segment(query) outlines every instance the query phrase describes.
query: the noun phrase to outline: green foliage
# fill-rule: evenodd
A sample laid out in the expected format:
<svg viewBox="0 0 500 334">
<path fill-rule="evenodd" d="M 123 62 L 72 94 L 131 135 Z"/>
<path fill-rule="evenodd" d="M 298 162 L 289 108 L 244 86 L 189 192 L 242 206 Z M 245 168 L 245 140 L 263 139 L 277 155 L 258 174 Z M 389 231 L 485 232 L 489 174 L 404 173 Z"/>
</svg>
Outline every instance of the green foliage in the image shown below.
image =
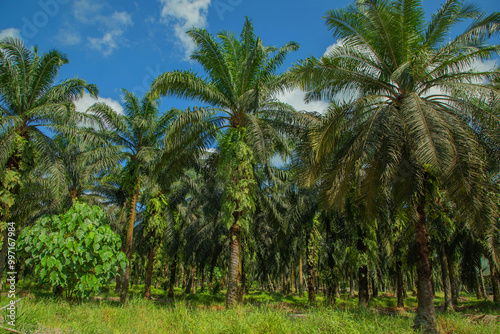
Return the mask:
<svg viewBox="0 0 500 334">
<path fill-rule="evenodd" d="M 248 230 L 252 220 L 252 215 L 255 210 L 255 201 L 253 188 L 256 183 L 253 173 L 253 155 L 251 147 L 246 142 L 246 128 L 230 128 L 220 141 L 221 151 L 221 158 L 219 172 L 225 184 L 225 188 L 223 196 L 222 213 L 222 220 L 224 225 L 229 228 L 235 221 L 238 216 L 236 223 L 245 230 Z"/>
<path fill-rule="evenodd" d="M 153 196 L 149 199 L 145 214 L 147 223 L 144 230 L 145 236 L 152 236 L 153 239 L 152 242 L 156 242 L 155 238 L 166 228 L 166 224 L 167 222 L 164 216 L 168 208 L 168 204 L 166 196 L 159 192 Z"/>
<path fill-rule="evenodd" d="M 219 293 L 221 290 L 222 286 L 221 282 L 223 277 L 223 273 L 221 269 L 218 267 L 214 267 L 213 272 L 213 285 L 211 289 L 211 294 L 215 295 Z"/>
<path fill-rule="evenodd" d="M 13 206 L 16 200 L 16 196 L 14 190 L 17 186 L 21 188 L 23 184 L 21 176 L 21 173 L 28 170 L 30 166 L 34 164 L 34 154 L 32 148 L 28 145 L 28 141 L 19 135 L 14 133 L 15 140 L 14 141 L 14 152 L 12 155 L 12 160 L 19 164 L 16 168 L 6 168 L 0 175 L 0 217 L 7 217 L 9 214 L 9 208 Z"/>
<path fill-rule="evenodd" d="M 309 240 L 310 240 L 306 246 L 307 250 L 308 257 L 308 261 L 312 263 L 317 263 L 319 255 L 319 252 L 315 252 L 316 249 L 318 249 L 320 241 L 320 236 L 318 230 L 319 225 L 320 227 L 320 223 L 318 219 L 319 215 L 319 213 L 317 213 L 313 219 L 313 223 L 311 231 L 309 232 L 310 234 Z"/>
<path fill-rule="evenodd" d="M 41 162 L 37 167 L 43 166 L 43 162 L 48 162 L 47 158 L 54 158 L 51 133 L 64 134 L 71 137 L 75 134 L 75 123 L 86 116 L 75 111 L 74 101 L 82 97 L 85 90 L 93 96 L 97 96 L 97 87 L 77 78 L 65 80 L 58 79 L 58 74 L 61 67 L 69 62 L 67 57 L 56 50 L 39 55 L 37 47 L 32 50 L 26 47 L 22 41 L 18 39 L 6 38 L 0 42 L 0 99 L 2 103 L 0 110 L 0 141 L 2 145 L 0 149 L 0 169 L 6 166 L 10 169 L 14 168 L 20 171 L 26 171 L 35 167 L 35 159 L 40 158 Z M 48 128 L 52 131 L 39 131 Z M 55 85 L 56 79 L 60 82 Z"/>
<path fill-rule="evenodd" d="M 67 297 L 87 297 L 90 293 L 99 291 L 100 286 L 112 278 L 125 268 L 127 261 L 124 253 L 120 252 L 121 240 L 105 222 L 105 213 L 97 206 L 91 207 L 85 204 L 77 202 L 65 213 L 60 215 L 44 216 L 37 220 L 34 226 L 26 229 L 20 234 L 17 245 L 20 252 L 25 252 L 32 257 L 27 260 L 26 264 L 34 263 L 36 274 L 42 282 L 49 282 L 55 286 L 62 286 L 66 291 Z"/>
<path fill-rule="evenodd" d="M 14 195 L 10 192 L 14 187 L 20 183 L 20 173 L 15 170 L 6 169 L 0 178 L 0 217 L 4 217 L 9 213 L 9 208 L 13 205 L 15 200 Z"/>
</svg>

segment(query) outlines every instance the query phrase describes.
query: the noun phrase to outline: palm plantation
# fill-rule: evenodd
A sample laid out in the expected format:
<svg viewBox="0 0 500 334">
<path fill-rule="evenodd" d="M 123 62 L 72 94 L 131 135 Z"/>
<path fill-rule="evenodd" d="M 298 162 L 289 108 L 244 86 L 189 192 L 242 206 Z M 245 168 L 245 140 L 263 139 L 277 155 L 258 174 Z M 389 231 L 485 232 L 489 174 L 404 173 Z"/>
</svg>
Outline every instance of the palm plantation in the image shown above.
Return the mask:
<svg viewBox="0 0 500 334">
<path fill-rule="evenodd" d="M 345 9 L 333 10 L 327 13 L 326 22 L 333 34 L 342 43 L 321 59 L 312 58 L 302 62 L 293 69 L 292 76 L 297 83 L 310 91 L 309 98 L 335 98 L 335 94 L 346 91 L 353 97 L 347 103 L 331 110 L 328 118 L 309 134 L 314 154 L 312 165 L 324 166 L 321 170 L 305 167 L 304 174 L 313 173 L 313 179 L 322 178 L 321 186 L 326 205 L 341 205 L 351 182 L 361 183 L 368 211 L 372 211 L 379 196 L 394 198 L 396 207 L 408 209 L 414 220 L 418 259 L 417 265 L 419 302 L 415 327 L 435 331 L 435 314 L 432 294 L 426 210 L 425 205 L 433 200 L 437 189 L 444 191 L 462 210 L 463 219 L 472 221 L 490 219 L 482 215 L 488 210 L 485 193 L 480 189 L 485 177 L 484 152 L 479 144 L 474 130 L 467 121 L 467 114 L 477 110 L 468 99 L 470 95 L 498 94 L 484 82 L 492 77 L 493 73 L 469 71 L 474 60 L 492 58 L 498 49 L 483 44 L 485 34 L 497 33 L 498 16 L 483 17 L 475 8 L 456 1 L 449 1 L 437 12 L 428 24 L 424 19 L 424 12 L 419 2 L 408 1 L 391 3 L 380 1 L 367 1 L 354 4 Z M 449 31 L 456 23 L 465 18 L 476 19 L 467 30 L 448 43 L 443 43 Z"/>
<path fill-rule="evenodd" d="M 239 40 L 231 33 L 223 32 L 218 34 L 219 43 L 206 30 L 192 29 L 187 32 L 199 49 L 190 57 L 200 63 L 208 74 L 206 79 L 188 71 L 167 72 L 161 75 L 154 81 L 152 89 L 154 93 L 162 95 L 171 95 L 198 100 L 220 110 L 223 126 L 228 128 L 219 143 L 221 153 L 219 168 L 226 180 L 222 218 L 223 223 L 229 228 L 230 246 L 230 253 L 226 302 L 228 308 L 234 305 L 240 297 L 241 261 L 241 233 L 251 227 L 250 217 L 254 210 L 254 199 L 252 195 L 254 184 L 253 167 L 257 164 L 267 163 L 277 149 L 286 149 L 277 131 L 265 120 L 272 119 L 280 112 L 289 112 L 289 107 L 276 100 L 275 95 L 283 83 L 275 72 L 282 63 L 287 53 L 298 49 L 298 44 L 291 42 L 280 48 L 265 47 L 260 39 L 254 35 L 253 27 L 247 18 Z"/>
<path fill-rule="evenodd" d="M 16 202 L 21 202 L 23 182 L 35 166 L 35 157 L 39 155 L 41 164 L 48 169 L 56 159 L 55 151 L 51 145 L 52 139 L 41 129 L 49 129 L 55 133 L 60 133 L 70 137 L 74 137 L 74 131 L 71 126 L 81 117 L 76 113 L 73 101 L 81 97 L 86 90 L 93 95 L 97 94 L 97 88 L 81 79 L 69 79 L 55 85 L 56 77 L 62 65 L 68 63 L 68 59 L 62 54 L 54 50 L 39 56 L 36 48 L 32 51 L 26 48 L 19 40 L 8 39 L 0 44 L 1 53 L 0 58 L 0 109 L 1 115 L 0 148 L 0 177 L 1 204 L 0 219 L 1 223 L 17 219 L 10 209 Z M 7 245 L 7 229 L 3 227 L 4 231 L 2 260 L 0 260 L 1 278 L 4 268 Z"/>
<path fill-rule="evenodd" d="M 101 330 L 87 322 L 76 332 L 186 332 L 244 331 L 255 332 L 368 332 L 497 332 L 497 322 L 478 320 L 460 312 L 500 317 L 500 265 L 499 110 L 498 69 L 481 70 L 480 62 L 497 58 L 500 46 L 487 44 L 489 37 L 499 35 L 500 13 L 486 14 L 472 4 L 448 0 L 427 20 L 421 1 L 359 0 L 344 8 L 326 11 L 324 21 L 335 42 L 322 57 L 309 56 L 286 69 L 285 65 L 299 45 L 292 41 L 280 47 L 268 46 L 256 35 L 250 19 L 245 19 L 240 36 L 224 30 L 215 35 L 195 26 L 186 32 L 196 47 L 190 59 L 203 69 L 202 75 L 192 70 L 168 71 L 156 77 L 143 97 L 122 88 L 123 115 L 104 103 L 95 103 L 84 113 L 75 111 L 75 103 L 85 92 L 97 97 L 97 88 L 81 79 L 56 80 L 60 67 L 68 62 L 66 55 L 54 50 L 40 55 L 15 39 L 0 40 L 0 227 L 3 236 L 0 257 L 0 275 L 15 271 L 18 286 L 59 296 L 64 288 L 79 286 L 80 291 L 65 311 L 44 316 L 56 319 L 64 314 L 65 325 L 53 326 L 72 330 L 71 309 L 95 320 L 85 305 L 102 311 L 98 318 Z M 279 100 L 280 94 L 298 88 L 306 92 L 305 101 L 328 101 L 325 113 L 300 111 Z M 49 221 L 63 223 L 51 232 L 66 231 L 58 242 L 43 248 Z M 184 110 L 160 107 L 160 98 L 180 98 L 191 105 Z M 27 330 L 42 312 L 33 311 L 34 317 L 20 315 L 17 330 Z M 14 221 L 16 225 L 19 261 L 13 263 L 10 247 Z M 28 297 L 25 303 L 36 310 L 39 297 Z M 92 219 L 96 216 L 111 228 L 97 228 Z M 115 318 L 121 311 L 128 320 L 125 327 Z M 106 252 L 101 240 L 115 240 Z M 76 267 L 81 277 L 67 281 Z M 58 308 L 56 299 L 41 309 Z M 212 320 L 206 329 L 198 316 Z M 120 308 L 105 299 L 120 301 Z M 248 316 L 249 324 L 239 323 Z"/>
<path fill-rule="evenodd" d="M 120 115 L 105 105 L 97 104 L 92 107 L 92 112 L 103 120 L 104 127 L 101 131 L 101 136 L 109 141 L 122 148 L 114 157 L 116 162 L 125 161 L 121 178 L 121 187 L 127 197 L 128 220 L 125 229 L 125 240 L 124 251 L 129 261 L 131 261 L 133 236 L 138 200 L 147 178 L 154 179 L 158 170 L 155 164 L 161 163 L 163 167 L 168 167 L 170 172 L 167 176 L 172 178 L 182 165 L 191 159 L 196 152 L 206 144 L 204 131 L 211 131 L 209 121 L 205 120 L 206 129 L 202 129 L 195 123 L 203 120 L 204 114 L 197 110 L 190 112 L 186 112 L 181 118 L 178 110 L 173 109 L 160 116 L 158 102 L 146 94 L 141 100 L 133 94 L 124 89 L 125 103 L 125 115 Z M 122 277 L 122 289 L 120 297 L 121 302 L 125 303 L 128 294 L 130 275 L 130 263 Z M 191 124 L 190 131 L 185 131 L 186 124 Z M 177 154 L 174 160 L 173 151 Z"/>
</svg>

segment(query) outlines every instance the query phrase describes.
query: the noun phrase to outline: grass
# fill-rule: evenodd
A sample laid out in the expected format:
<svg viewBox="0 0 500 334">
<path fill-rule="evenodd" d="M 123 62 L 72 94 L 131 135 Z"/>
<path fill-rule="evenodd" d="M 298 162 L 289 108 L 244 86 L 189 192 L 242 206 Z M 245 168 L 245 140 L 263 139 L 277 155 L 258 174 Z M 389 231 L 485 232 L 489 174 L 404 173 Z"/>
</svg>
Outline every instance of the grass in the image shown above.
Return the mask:
<svg viewBox="0 0 500 334">
<path fill-rule="evenodd" d="M 184 295 L 180 289 L 176 290 L 176 302 L 167 300 L 164 290 L 153 290 L 154 301 L 146 301 L 141 298 L 143 286 L 136 286 L 132 289 L 130 302 L 125 306 L 118 305 L 111 285 L 103 289 L 101 297 L 115 297 L 98 300 L 91 300 L 77 304 L 71 304 L 63 300 L 48 298 L 46 289 L 31 289 L 32 293 L 20 302 L 15 327 L 23 333 L 193 333 L 383 333 L 413 333 L 412 328 L 416 298 L 411 296 L 405 300 L 405 309 L 395 309 L 395 299 L 391 296 L 382 296 L 371 300 L 369 309 L 359 310 L 355 299 L 339 298 L 335 306 L 325 306 L 320 295 L 316 306 L 307 305 L 307 298 L 294 295 L 285 296 L 280 293 L 270 293 L 255 289 L 250 291 L 245 297 L 243 305 L 230 310 L 224 310 L 224 293 L 214 296 L 207 293 Z M 463 300 L 462 305 L 456 312 L 438 313 L 437 322 L 443 333 L 500 333 L 500 309 L 490 301 L 478 301 L 473 297 Z M 442 297 L 438 295 L 436 299 L 436 305 L 442 304 Z M 10 301 L 3 296 L 0 305 L 4 305 Z"/>
</svg>

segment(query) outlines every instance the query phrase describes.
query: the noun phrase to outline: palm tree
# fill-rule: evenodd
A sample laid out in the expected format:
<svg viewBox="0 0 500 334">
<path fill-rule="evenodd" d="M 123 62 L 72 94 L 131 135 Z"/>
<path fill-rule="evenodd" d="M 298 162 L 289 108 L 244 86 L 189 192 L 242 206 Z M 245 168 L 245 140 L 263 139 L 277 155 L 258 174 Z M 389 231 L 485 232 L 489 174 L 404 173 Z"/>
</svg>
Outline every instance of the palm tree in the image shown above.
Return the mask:
<svg viewBox="0 0 500 334">
<path fill-rule="evenodd" d="M 484 79 L 492 79 L 495 74 L 471 69 L 473 61 L 492 58 L 497 52 L 497 47 L 485 44 L 486 37 L 498 32 L 500 14 L 485 15 L 475 6 L 456 0 L 448 0 L 427 23 L 421 1 L 360 0 L 344 9 L 330 10 L 326 15 L 326 23 L 339 42 L 328 55 L 319 59 L 312 57 L 298 64 L 290 75 L 303 88 L 309 90 L 307 99 L 334 98 L 339 93 L 350 93 L 352 101 L 331 110 L 325 121 L 309 136 L 314 149 L 310 171 L 311 181 L 317 176 L 323 178 L 322 191 L 327 203 L 342 206 L 342 200 L 354 179 L 362 182 L 362 198 L 373 212 L 378 199 L 392 193 L 397 208 L 408 208 L 415 223 L 415 235 L 418 252 L 418 307 L 414 326 L 432 332 L 437 332 L 432 292 L 425 204 L 434 199 L 436 187 L 448 192 L 450 198 L 463 209 L 462 215 L 470 217 L 489 211 L 478 208 L 485 196 L 480 184 L 484 177 L 484 157 L 474 132 L 466 120 L 469 114 L 486 113 L 469 100 L 469 96 L 498 96 L 498 92 L 484 83 Z M 455 38 L 448 40 L 449 30 L 464 19 L 473 19 L 471 25 Z M 475 220 L 487 222 L 489 217 Z"/>
<path fill-rule="evenodd" d="M 120 148 L 116 146 L 112 146 L 99 140 L 90 131 L 86 134 L 80 134 L 73 138 L 68 139 L 58 135 L 54 136 L 53 143 L 57 159 L 54 164 L 47 169 L 52 178 L 60 181 L 64 187 L 60 192 L 71 204 L 81 197 L 93 201 L 91 198 L 98 194 L 89 190 L 94 188 L 98 181 L 108 173 L 117 167 L 115 158 Z"/>
<path fill-rule="evenodd" d="M 61 66 L 68 63 L 67 57 L 56 50 L 52 50 L 39 56 L 37 46 L 31 52 L 20 40 L 9 38 L 0 43 L 0 111 L 1 115 L 0 128 L 0 172 L 19 173 L 33 168 L 35 156 L 39 156 L 42 162 L 55 159 L 55 151 L 51 145 L 52 141 L 51 133 L 65 134 L 69 137 L 74 137 L 74 128 L 78 116 L 83 117 L 75 112 L 74 101 L 82 97 L 86 89 L 93 96 L 97 96 L 98 92 L 96 86 L 88 84 L 84 80 L 76 78 L 64 80 L 58 84 L 54 84 Z"/>
<path fill-rule="evenodd" d="M 136 219 L 136 209 L 140 193 L 143 188 L 146 177 L 153 178 L 163 170 L 169 171 L 164 177 L 172 178 L 183 169 L 188 162 L 195 157 L 197 152 L 208 144 L 207 140 L 210 136 L 203 133 L 210 127 L 202 128 L 197 123 L 210 124 L 206 117 L 210 116 L 209 112 L 202 110 L 189 111 L 182 113 L 178 110 L 172 109 L 159 116 L 159 101 L 152 99 L 148 93 L 142 99 L 123 89 L 125 115 L 120 115 L 104 104 L 98 102 L 88 110 L 103 122 L 99 135 L 123 149 L 115 156 L 116 161 L 123 161 L 125 165 L 122 177 L 123 182 L 121 186 L 127 197 L 128 213 L 128 219 L 126 225 L 126 235 L 124 251 L 129 261 L 122 278 L 122 290 L 120 296 L 121 303 L 125 303 L 129 288 L 130 274 L 130 262 L 132 254 L 133 231 Z"/>
<path fill-rule="evenodd" d="M 75 112 L 74 101 L 83 96 L 85 90 L 95 97 L 98 92 L 96 86 L 92 85 L 81 79 L 76 78 L 64 80 L 60 84 L 55 83 L 59 70 L 63 65 L 69 63 L 67 57 L 56 50 L 39 55 L 37 47 L 32 51 L 25 46 L 20 40 L 10 38 L 0 41 L 0 221 L 7 222 L 17 215 L 10 210 L 22 200 L 22 184 L 28 186 L 27 175 L 32 172 L 35 166 L 52 166 L 56 156 L 52 143 L 51 134 L 64 134 L 69 137 L 73 137 L 75 132 L 74 128 L 80 115 Z M 47 176 L 46 171 L 38 171 L 43 177 Z M 54 184 L 51 179 L 40 182 Z M 8 238 L 4 238 L 5 250 Z M 0 262 L 5 263 L 3 258 Z"/>
<path fill-rule="evenodd" d="M 230 32 L 222 32 L 217 35 L 219 42 L 204 29 L 193 28 L 187 32 L 198 48 L 190 58 L 201 64 L 209 76 L 204 78 L 191 71 L 175 71 L 162 74 L 153 83 L 152 90 L 155 94 L 168 96 L 173 95 L 190 99 L 195 99 L 219 109 L 225 122 L 224 127 L 229 127 L 220 142 L 221 155 L 219 169 L 224 175 L 226 183 L 224 194 L 223 221 L 229 229 L 230 241 L 230 258 L 226 307 L 232 307 L 237 301 L 241 263 L 241 229 L 249 229 L 249 221 L 255 206 L 252 190 L 255 186 L 252 166 L 264 163 L 270 159 L 277 148 L 282 148 L 287 145 L 270 123 L 278 111 L 286 112 L 290 107 L 277 101 L 274 96 L 283 86 L 282 76 L 274 74 L 284 60 L 288 52 L 297 50 L 298 44 L 291 42 L 280 48 L 263 46 L 261 39 L 255 36 L 250 22 L 247 18 L 239 40 Z"/>
</svg>

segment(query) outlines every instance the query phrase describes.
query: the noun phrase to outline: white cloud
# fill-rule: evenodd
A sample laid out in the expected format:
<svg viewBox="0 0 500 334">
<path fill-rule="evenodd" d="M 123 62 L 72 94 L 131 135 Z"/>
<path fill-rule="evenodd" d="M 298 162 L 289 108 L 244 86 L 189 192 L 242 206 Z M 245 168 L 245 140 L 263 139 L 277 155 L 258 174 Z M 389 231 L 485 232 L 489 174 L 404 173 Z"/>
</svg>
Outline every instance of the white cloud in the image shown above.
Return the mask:
<svg viewBox="0 0 500 334">
<path fill-rule="evenodd" d="M 497 60 L 480 60 L 478 59 L 473 63 L 471 67 L 473 71 L 481 72 L 492 71 L 498 66 Z"/>
<path fill-rule="evenodd" d="M 476 59 L 471 65 L 461 69 L 461 72 L 473 71 L 474 72 L 489 72 L 495 70 L 498 66 L 497 60 L 484 60 Z M 427 90 L 426 93 L 422 96 L 442 95 L 446 95 L 446 91 L 442 87 L 434 86 Z M 474 83 L 481 84 L 479 83 L 485 82 L 479 78 L 472 81 Z"/>
<path fill-rule="evenodd" d="M 325 101 L 312 101 L 306 104 L 304 100 L 306 93 L 299 89 L 295 89 L 278 95 L 277 98 L 281 101 L 291 105 L 297 110 L 299 111 L 303 110 L 308 111 L 315 111 L 321 113 L 325 113 L 328 107 L 329 102 Z"/>
<path fill-rule="evenodd" d="M 94 22 L 100 26 L 100 30 L 105 32 L 101 38 L 93 37 L 88 37 L 88 46 L 92 49 L 102 52 L 105 57 L 109 55 L 122 44 L 124 44 L 125 40 L 123 36 L 124 32 L 123 28 L 133 25 L 132 19 L 130 14 L 126 12 L 116 12 L 116 11 L 110 15 L 98 15 L 93 18 Z"/>
<path fill-rule="evenodd" d="M 89 107 L 98 102 L 102 102 L 109 106 L 110 107 L 119 114 L 123 114 L 124 112 L 122 105 L 117 101 L 110 98 L 104 98 L 102 97 L 94 98 L 86 93 L 81 99 L 77 100 L 74 102 L 76 110 L 76 111 L 81 112 L 86 112 Z"/>
<path fill-rule="evenodd" d="M 103 35 L 99 36 L 91 36 L 87 37 L 87 46 L 91 49 L 100 51 L 104 56 L 108 56 L 116 49 L 127 43 L 124 34 L 127 28 L 133 25 L 132 17 L 130 13 L 123 11 L 115 11 L 109 14 L 104 12 L 109 8 L 106 2 L 99 2 L 95 0 L 77 0 L 73 6 L 73 16 L 80 24 L 92 27 L 98 30 Z M 79 34 L 72 30 L 68 23 L 68 27 L 64 33 L 60 32 L 58 36 L 60 41 L 69 45 L 74 45 L 80 42 Z"/>
<path fill-rule="evenodd" d="M 0 30 L 0 41 L 4 39 L 9 37 L 21 39 L 21 37 L 20 30 L 15 28 L 6 28 L 8 29 Z"/>
<path fill-rule="evenodd" d="M 108 56 L 112 53 L 114 49 L 118 48 L 118 42 L 117 42 L 123 33 L 123 31 L 119 30 L 118 31 L 114 31 L 106 33 L 102 38 L 94 38 L 88 37 L 88 44 L 89 48 L 100 51 L 104 56 Z"/>
<path fill-rule="evenodd" d="M 106 16 L 102 16 L 102 15 L 97 18 L 103 25 L 108 27 L 108 28 L 113 30 L 120 29 L 125 26 L 133 25 L 132 17 L 129 13 L 122 11 L 124 12 L 119 12 L 115 11 L 113 14 Z"/>
<path fill-rule="evenodd" d="M 324 57 L 329 55 L 335 48 L 344 44 L 343 40 L 341 39 L 339 40 L 337 40 L 337 42 L 327 47 L 327 48 L 324 54 L 323 55 Z"/>
<path fill-rule="evenodd" d="M 65 29 L 60 29 L 58 35 L 56 35 L 56 39 L 61 43 L 64 45 L 76 45 L 80 43 L 81 41 L 81 37 L 79 33 Z"/>
<path fill-rule="evenodd" d="M 103 8 L 103 4 L 93 0 L 79 0 L 74 2 L 73 13 L 77 20 L 83 23 L 91 23 Z"/>
<path fill-rule="evenodd" d="M 185 58 L 189 60 L 189 57 L 195 49 L 195 46 L 191 39 L 185 32 L 192 27 L 205 28 L 208 26 L 207 18 L 208 14 L 208 8 L 211 4 L 211 0 L 159 0 L 162 4 L 161 15 L 163 23 L 173 30 L 175 35 L 179 40 L 181 46 L 185 52 Z"/>
</svg>

